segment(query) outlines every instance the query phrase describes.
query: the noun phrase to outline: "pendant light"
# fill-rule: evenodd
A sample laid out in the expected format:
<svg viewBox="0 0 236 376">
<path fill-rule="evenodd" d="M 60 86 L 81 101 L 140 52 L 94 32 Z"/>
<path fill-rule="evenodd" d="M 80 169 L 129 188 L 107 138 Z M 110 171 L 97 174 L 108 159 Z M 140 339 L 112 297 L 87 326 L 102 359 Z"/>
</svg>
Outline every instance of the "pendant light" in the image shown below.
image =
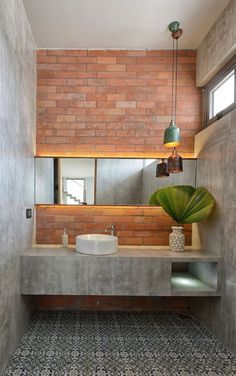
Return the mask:
<svg viewBox="0 0 236 376">
<path fill-rule="evenodd" d="M 172 102 L 172 115 L 171 120 L 169 126 L 165 131 L 164 136 L 164 146 L 169 148 L 176 147 L 180 145 L 180 129 L 176 125 L 176 118 L 177 96 L 177 70 L 178 48 L 178 40 L 181 36 L 183 32 L 178 21 L 173 21 L 168 27 L 172 34 L 173 44 L 173 51 L 172 74 L 172 96 L 171 94 Z"/>
<path fill-rule="evenodd" d="M 167 162 L 166 164 L 165 159 L 163 159 L 157 164 L 156 171 L 156 177 L 161 178 L 168 177 L 169 175 L 169 173 L 167 169 Z"/>
<path fill-rule="evenodd" d="M 171 156 L 168 158 L 167 163 L 167 169 L 169 173 L 178 173 L 183 171 L 183 162 L 182 158 L 177 152 L 176 148 L 174 148 Z"/>
</svg>

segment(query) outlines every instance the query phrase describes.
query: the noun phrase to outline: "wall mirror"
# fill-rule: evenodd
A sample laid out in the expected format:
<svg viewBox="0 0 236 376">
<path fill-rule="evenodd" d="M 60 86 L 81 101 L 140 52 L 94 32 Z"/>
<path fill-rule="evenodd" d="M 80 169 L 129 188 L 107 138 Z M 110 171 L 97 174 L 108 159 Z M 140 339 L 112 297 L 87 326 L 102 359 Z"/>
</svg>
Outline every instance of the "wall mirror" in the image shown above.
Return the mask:
<svg viewBox="0 0 236 376">
<path fill-rule="evenodd" d="M 192 159 L 184 159 L 184 170 L 182 173 L 172 174 L 166 178 L 155 178 L 156 166 L 159 160 L 147 159 L 135 159 L 121 158 L 117 159 L 101 158 L 51 158 L 37 157 L 35 160 L 35 204 L 42 204 L 84 205 L 147 205 L 151 194 L 157 189 L 162 187 L 174 185 L 190 185 L 195 186 L 196 166 L 196 160 Z"/>
</svg>

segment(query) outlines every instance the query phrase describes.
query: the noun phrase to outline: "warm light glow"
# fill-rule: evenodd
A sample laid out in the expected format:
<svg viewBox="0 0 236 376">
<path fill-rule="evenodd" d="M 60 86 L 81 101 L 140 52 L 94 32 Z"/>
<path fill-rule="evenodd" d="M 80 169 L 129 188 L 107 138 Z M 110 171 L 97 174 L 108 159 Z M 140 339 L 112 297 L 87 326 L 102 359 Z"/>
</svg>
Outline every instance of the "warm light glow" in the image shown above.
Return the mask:
<svg viewBox="0 0 236 376">
<path fill-rule="evenodd" d="M 165 143 L 164 146 L 168 148 L 172 148 L 176 147 L 180 145 L 180 142 L 172 142 L 168 143 Z"/>
<path fill-rule="evenodd" d="M 158 151 L 150 153 L 151 152 L 135 153 L 109 153 L 105 152 L 101 153 L 88 153 L 66 152 L 44 152 L 40 151 L 42 152 L 37 152 L 35 156 L 37 157 L 66 158 L 119 158 L 148 159 L 157 159 L 168 158 L 169 156 L 169 151 Z M 181 153 L 182 158 L 193 158 L 195 154 L 191 153 Z M 169 143 L 164 145 L 168 148 L 174 147 L 180 145 L 176 143 Z"/>
<path fill-rule="evenodd" d="M 65 204 L 35 204 L 36 209 L 37 208 L 57 208 L 59 209 L 64 208 L 68 209 L 75 208 L 79 209 L 84 210 L 103 209 L 110 209 L 114 210 L 118 209 L 144 209 L 153 210 L 151 211 L 159 210 L 163 211 L 164 210 L 160 207 L 144 205 L 96 205 L 69 205 L 69 206 Z"/>
</svg>

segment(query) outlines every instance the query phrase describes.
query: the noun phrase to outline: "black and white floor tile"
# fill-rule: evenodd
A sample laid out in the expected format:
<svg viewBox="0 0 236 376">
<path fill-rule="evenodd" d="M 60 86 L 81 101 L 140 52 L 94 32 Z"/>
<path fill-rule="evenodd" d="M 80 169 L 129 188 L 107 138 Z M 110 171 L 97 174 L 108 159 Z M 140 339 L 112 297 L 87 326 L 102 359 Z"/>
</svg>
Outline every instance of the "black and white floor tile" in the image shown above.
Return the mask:
<svg viewBox="0 0 236 376">
<path fill-rule="evenodd" d="M 202 376 L 231 376 L 236 375 L 236 358 L 217 340 L 195 320 L 172 313 L 135 313 L 113 312 L 88 312 L 72 313 L 64 312 L 60 313 L 52 312 L 35 314 L 28 329 L 15 352 L 3 376 L 56 376 L 60 375 L 71 376 Z"/>
</svg>

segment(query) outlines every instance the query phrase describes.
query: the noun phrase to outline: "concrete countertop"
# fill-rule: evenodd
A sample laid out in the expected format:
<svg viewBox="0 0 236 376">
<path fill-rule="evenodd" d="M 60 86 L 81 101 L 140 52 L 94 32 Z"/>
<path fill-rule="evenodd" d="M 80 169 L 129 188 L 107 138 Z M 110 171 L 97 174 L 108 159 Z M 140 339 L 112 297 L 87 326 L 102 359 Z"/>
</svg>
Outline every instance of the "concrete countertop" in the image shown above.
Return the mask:
<svg viewBox="0 0 236 376">
<path fill-rule="evenodd" d="M 186 251 L 180 253 L 169 251 L 168 246 L 118 246 L 119 249 L 117 253 L 110 255 L 104 255 L 100 256 L 88 255 L 81 254 L 75 251 L 75 246 L 69 246 L 68 248 L 64 248 L 59 245 L 37 245 L 32 248 L 28 250 L 21 255 L 23 257 L 33 256 L 38 257 L 69 257 L 84 258 L 88 257 L 107 258 L 125 258 L 123 257 L 132 258 L 132 257 L 139 258 L 158 258 L 171 259 L 171 261 L 176 261 L 180 260 L 184 262 L 190 261 L 206 261 L 217 262 L 221 260 L 221 257 L 202 250 L 191 247 L 186 247 Z"/>
</svg>

